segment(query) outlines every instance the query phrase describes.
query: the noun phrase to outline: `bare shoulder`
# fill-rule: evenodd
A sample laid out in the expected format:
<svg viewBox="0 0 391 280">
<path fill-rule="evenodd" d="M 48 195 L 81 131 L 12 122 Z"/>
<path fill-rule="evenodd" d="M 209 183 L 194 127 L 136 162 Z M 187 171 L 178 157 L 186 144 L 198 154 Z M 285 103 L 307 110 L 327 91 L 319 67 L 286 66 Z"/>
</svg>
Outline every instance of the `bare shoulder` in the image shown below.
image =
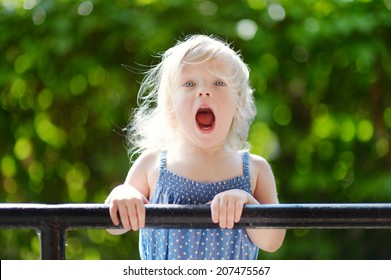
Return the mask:
<svg viewBox="0 0 391 280">
<path fill-rule="evenodd" d="M 156 164 L 158 161 L 160 155 L 160 151 L 155 149 L 153 150 L 147 150 L 142 153 L 136 160 L 133 164 L 137 166 L 140 165 L 147 169 L 150 169 L 156 166 Z"/>
<path fill-rule="evenodd" d="M 273 175 L 272 170 L 270 165 L 265 158 L 262 157 L 258 155 L 252 154 L 250 154 L 250 167 L 251 175 L 252 179 L 257 179 L 257 180 L 269 178 L 270 176 L 273 177 Z"/>
<path fill-rule="evenodd" d="M 250 164 L 258 169 L 262 169 L 271 170 L 269 163 L 268 164 L 267 160 L 260 156 L 255 154 L 250 154 Z"/>
<path fill-rule="evenodd" d="M 256 199 L 261 203 L 278 203 L 276 188 L 276 185 L 272 169 L 270 165 L 267 160 L 260 156 L 254 154 L 250 154 L 250 168 L 251 182 L 253 194 Z"/>
<path fill-rule="evenodd" d="M 143 152 L 138 156 L 138 157 L 133 163 L 130 170 L 135 169 L 141 169 L 146 171 L 154 168 L 157 164 L 157 162 L 159 158 L 159 150 L 147 150 Z"/>
<path fill-rule="evenodd" d="M 142 153 L 135 161 L 132 165 L 128 173 L 125 183 L 131 185 L 135 187 L 140 191 L 147 197 L 152 191 L 157 181 L 158 175 L 159 162 L 160 150 L 147 150 Z"/>
</svg>

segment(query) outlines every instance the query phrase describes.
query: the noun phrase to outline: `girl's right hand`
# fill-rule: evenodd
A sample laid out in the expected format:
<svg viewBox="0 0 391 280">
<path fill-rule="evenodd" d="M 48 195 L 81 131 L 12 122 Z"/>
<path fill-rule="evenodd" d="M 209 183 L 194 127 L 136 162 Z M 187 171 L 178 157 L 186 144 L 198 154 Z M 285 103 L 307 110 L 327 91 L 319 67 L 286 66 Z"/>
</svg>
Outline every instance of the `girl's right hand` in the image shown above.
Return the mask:
<svg viewBox="0 0 391 280">
<path fill-rule="evenodd" d="M 148 200 L 136 189 L 129 185 L 120 185 L 115 187 L 107 198 L 105 203 L 110 205 L 109 212 L 110 210 L 110 216 L 114 225 L 118 225 L 122 224 L 124 230 L 127 231 L 132 230 L 136 231 L 145 226 L 145 208 L 144 204 L 149 204 Z"/>
</svg>

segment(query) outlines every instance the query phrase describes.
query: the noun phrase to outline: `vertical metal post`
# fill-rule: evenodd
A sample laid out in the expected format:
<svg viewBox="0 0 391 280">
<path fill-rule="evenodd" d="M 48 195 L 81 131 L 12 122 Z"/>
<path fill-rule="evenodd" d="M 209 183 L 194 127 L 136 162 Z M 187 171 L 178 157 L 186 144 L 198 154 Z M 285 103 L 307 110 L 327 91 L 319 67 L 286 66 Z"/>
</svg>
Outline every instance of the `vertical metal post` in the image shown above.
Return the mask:
<svg viewBox="0 0 391 280">
<path fill-rule="evenodd" d="M 45 224 L 41 226 L 41 227 L 38 233 L 40 239 L 41 253 L 41 260 L 65 260 L 65 230 L 57 225 L 49 225 Z"/>
</svg>

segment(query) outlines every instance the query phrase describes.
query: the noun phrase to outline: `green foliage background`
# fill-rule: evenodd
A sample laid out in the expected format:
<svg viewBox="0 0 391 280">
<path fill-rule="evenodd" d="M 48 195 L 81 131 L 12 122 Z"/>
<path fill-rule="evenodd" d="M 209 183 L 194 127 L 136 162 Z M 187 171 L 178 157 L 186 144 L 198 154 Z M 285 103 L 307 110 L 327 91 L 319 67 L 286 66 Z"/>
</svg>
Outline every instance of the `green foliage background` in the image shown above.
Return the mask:
<svg viewBox="0 0 391 280">
<path fill-rule="evenodd" d="M 253 151 L 267 158 L 272 165 L 277 181 L 281 203 L 364 202 L 389 202 L 391 198 L 391 164 L 390 141 L 391 115 L 391 0 L 331 0 L 277 1 L 255 0 L 227 1 L 134 0 L 91 1 L 61 0 L 0 0 L 0 202 L 69 203 L 101 203 L 112 188 L 124 180 L 129 166 L 122 129 L 128 121 L 130 110 L 136 106 L 136 93 L 142 77 L 141 72 L 158 61 L 154 54 L 163 51 L 188 34 L 199 33 L 214 34 L 232 42 L 235 49 L 240 50 L 252 70 L 251 77 L 256 93 L 258 113 L 250 134 Z M 390 230 L 289 230 L 283 247 L 274 254 L 260 253 L 260 259 L 391 259 Z M 137 232 L 122 236 L 111 236 L 103 230 L 75 230 L 67 234 L 67 259 L 138 259 Z M 0 259 L 39 259 L 39 241 L 35 232 L 30 230 L 0 230 Z M 133 71 L 127 70 L 120 65 L 127 64 Z"/>
</svg>

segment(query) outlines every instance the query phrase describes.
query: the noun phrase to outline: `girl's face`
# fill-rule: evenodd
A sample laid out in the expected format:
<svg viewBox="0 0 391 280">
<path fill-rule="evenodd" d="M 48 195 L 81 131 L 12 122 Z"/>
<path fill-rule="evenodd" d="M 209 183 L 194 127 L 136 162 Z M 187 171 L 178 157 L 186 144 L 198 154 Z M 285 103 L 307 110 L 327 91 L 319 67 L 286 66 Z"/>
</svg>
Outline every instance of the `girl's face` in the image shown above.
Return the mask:
<svg viewBox="0 0 391 280">
<path fill-rule="evenodd" d="M 213 73 L 227 74 L 228 65 L 220 60 L 213 59 L 200 63 L 183 65 L 180 71 L 175 87 L 175 91 L 173 94 L 173 108 L 176 122 L 181 135 L 183 135 L 186 142 L 201 148 L 219 147 L 223 146 L 232 124 L 235 108 L 234 93 L 225 80 Z"/>
</svg>

